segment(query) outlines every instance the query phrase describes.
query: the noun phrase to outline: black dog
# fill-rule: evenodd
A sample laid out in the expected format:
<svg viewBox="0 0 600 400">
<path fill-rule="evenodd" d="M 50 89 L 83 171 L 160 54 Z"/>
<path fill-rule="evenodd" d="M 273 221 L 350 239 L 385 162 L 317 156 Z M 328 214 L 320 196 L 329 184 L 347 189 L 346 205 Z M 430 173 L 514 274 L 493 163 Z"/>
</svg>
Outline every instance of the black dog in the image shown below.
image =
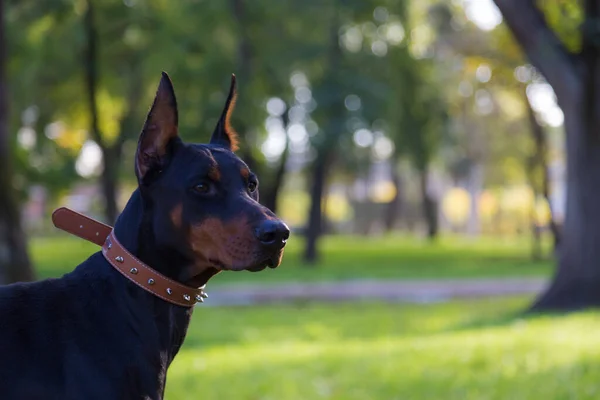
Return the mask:
<svg viewBox="0 0 600 400">
<path fill-rule="evenodd" d="M 193 308 L 174 305 L 155 296 L 126 279 L 98 252 L 63 277 L 34 283 L 16 284 L 0 288 L 0 400 L 72 400 L 163 399 L 167 369 L 183 343 Z M 227 103 L 209 144 L 184 144 L 178 136 L 177 108 L 173 87 L 167 75 L 163 74 L 155 99 L 139 139 L 134 168 L 139 184 L 113 229 L 121 244 L 141 261 L 167 277 L 191 287 L 200 287 L 219 271 L 259 270 L 280 265 L 289 230 L 273 213 L 258 203 L 258 182 L 256 177 L 233 152 L 237 147 L 235 133 L 229 125 L 229 117 L 235 98 L 235 77 L 232 83 Z"/>
</svg>

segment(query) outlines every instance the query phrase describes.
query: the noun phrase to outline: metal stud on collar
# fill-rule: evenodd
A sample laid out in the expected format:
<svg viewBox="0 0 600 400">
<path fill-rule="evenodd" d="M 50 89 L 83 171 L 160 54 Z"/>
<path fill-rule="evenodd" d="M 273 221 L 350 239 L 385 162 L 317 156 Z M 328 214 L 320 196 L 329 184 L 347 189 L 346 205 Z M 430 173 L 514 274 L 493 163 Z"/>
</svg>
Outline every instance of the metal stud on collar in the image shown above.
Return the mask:
<svg viewBox="0 0 600 400">
<path fill-rule="evenodd" d="M 196 301 L 199 302 L 204 302 L 204 297 L 201 295 L 199 294 L 195 296 Z"/>
<path fill-rule="evenodd" d="M 120 263 L 123 263 L 124 262 L 124 258 L 120 256 L 116 256 L 118 257 L 115 257 L 115 260 Z"/>
<path fill-rule="evenodd" d="M 167 288 L 166 290 L 167 294 L 171 295 L 172 293 L 172 289 L 171 288 Z"/>
<path fill-rule="evenodd" d="M 149 280 L 148 278 L 148 283 L 149 285 L 153 285 L 155 282 L 155 280 L 151 278 Z"/>
<path fill-rule="evenodd" d="M 187 294 L 184 294 L 183 297 L 185 300 L 189 302 L 191 300 L 191 296 Z"/>
<path fill-rule="evenodd" d="M 130 273 L 135 275 L 136 274 L 138 273 L 138 269 L 134 267 L 135 268 L 131 268 L 130 271 Z"/>
</svg>

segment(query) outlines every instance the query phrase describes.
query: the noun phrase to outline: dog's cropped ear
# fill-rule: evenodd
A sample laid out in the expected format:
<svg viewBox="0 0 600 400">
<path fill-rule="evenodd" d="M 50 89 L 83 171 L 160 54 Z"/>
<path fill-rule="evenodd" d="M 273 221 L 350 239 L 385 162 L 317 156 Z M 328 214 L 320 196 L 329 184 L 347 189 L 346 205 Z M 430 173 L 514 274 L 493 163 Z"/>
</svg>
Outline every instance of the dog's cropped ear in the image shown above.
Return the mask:
<svg viewBox="0 0 600 400">
<path fill-rule="evenodd" d="M 237 134 L 230 124 L 230 120 L 231 114 L 234 108 L 237 95 L 236 88 L 236 78 L 234 74 L 232 74 L 229 94 L 226 101 L 224 109 L 210 140 L 210 144 L 214 144 L 222 146 L 234 152 L 238 149 L 238 138 Z"/>
<path fill-rule="evenodd" d="M 152 176 L 159 172 L 165 165 L 170 155 L 173 139 L 178 138 L 178 114 L 176 100 L 173 86 L 170 79 L 167 74 L 163 72 L 156 94 L 155 98 L 146 120 L 139 138 L 135 161 L 135 171 L 140 185 L 149 181 Z"/>
</svg>

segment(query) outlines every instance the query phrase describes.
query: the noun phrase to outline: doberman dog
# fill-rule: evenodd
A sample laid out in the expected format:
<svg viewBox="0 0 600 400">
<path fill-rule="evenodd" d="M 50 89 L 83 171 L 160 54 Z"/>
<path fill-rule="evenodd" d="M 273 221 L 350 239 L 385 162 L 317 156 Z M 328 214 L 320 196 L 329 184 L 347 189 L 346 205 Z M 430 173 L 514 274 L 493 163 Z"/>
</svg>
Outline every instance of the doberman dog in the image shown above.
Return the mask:
<svg viewBox="0 0 600 400">
<path fill-rule="evenodd" d="M 101 252 L 95 253 L 69 273 L 60 278 L 30 283 L 17 283 L 0 288 L 0 400 L 70 400 L 163 399 L 167 369 L 182 346 L 194 307 L 179 305 L 167 297 L 175 294 L 169 287 L 162 296 L 152 289 L 155 279 L 147 278 L 147 287 L 122 275 L 140 276 L 143 272 L 156 273 L 156 279 L 196 290 L 220 271 L 258 271 L 279 266 L 290 231 L 285 223 L 258 202 L 258 180 L 245 163 L 233 153 L 237 148 L 237 137 L 229 122 L 236 95 L 234 75 L 224 110 L 208 144 L 188 144 L 179 139 L 177 105 L 171 79 L 164 73 L 139 139 L 135 159 L 135 169 L 138 185 L 116 223 Z M 129 262 L 140 264 L 126 271 L 119 270 L 117 264 Z M 180 301 L 190 301 L 190 296 L 184 293 Z"/>
</svg>

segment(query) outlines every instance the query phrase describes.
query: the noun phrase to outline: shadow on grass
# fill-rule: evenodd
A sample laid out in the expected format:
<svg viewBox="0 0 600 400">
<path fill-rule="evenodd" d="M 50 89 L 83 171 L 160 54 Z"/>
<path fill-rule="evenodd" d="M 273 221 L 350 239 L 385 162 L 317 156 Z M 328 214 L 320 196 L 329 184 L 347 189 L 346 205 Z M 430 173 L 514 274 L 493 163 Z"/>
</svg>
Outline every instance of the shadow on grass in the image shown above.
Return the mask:
<svg viewBox="0 0 600 400">
<path fill-rule="evenodd" d="M 530 308 L 533 303 L 533 297 L 530 302 L 526 303 L 520 308 L 512 310 L 508 310 L 500 313 L 488 316 L 478 316 L 466 321 L 462 321 L 448 328 L 443 332 L 457 332 L 484 329 L 502 328 L 511 326 L 517 324 L 530 323 L 575 315 L 588 312 L 599 312 L 600 308 L 593 308 L 569 311 L 532 311 Z"/>
</svg>

